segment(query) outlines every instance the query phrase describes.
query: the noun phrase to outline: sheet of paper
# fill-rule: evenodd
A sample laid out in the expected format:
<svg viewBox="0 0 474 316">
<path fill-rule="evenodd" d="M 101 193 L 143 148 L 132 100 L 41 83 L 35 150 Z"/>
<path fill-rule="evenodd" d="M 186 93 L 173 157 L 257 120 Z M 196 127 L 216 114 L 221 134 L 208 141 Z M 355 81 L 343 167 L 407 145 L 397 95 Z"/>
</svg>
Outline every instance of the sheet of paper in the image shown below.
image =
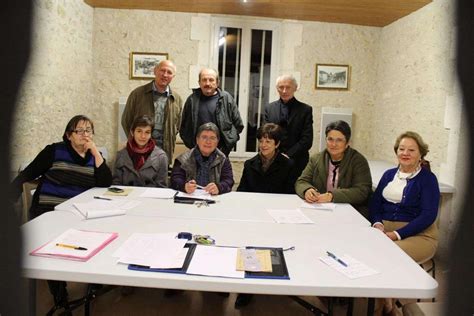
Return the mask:
<svg viewBox="0 0 474 316">
<path fill-rule="evenodd" d="M 200 189 L 196 189 L 193 193 L 189 194 L 188 193 L 180 192 L 176 195 L 179 197 L 185 197 L 189 198 L 211 200 L 215 200 L 215 198 L 210 194 L 204 190 Z"/>
<path fill-rule="evenodd" d="M 83 202 L 73 203 L 74 207 L 78 210 L 83 217 L 87 219 L 94 218 L 112 216 L 121 215 L 125 214 L 125 211 L 129 205 L 130 201 L 122 200 L 109 200 L 97 199 L 93 199 L 87 202 Z M 136 205 L 136 200 L 134 205 Z"/>
<path fill-rule="evenodd" d="M 357 260 L 346 254 L 340 257 L 343 262 L 347 264 L 347 267 L 343 265 L 339 262 L 333 258 L 328 256 L 324 256 L 319 258 L 320 260 L 331 267 L 347 276 L 348 278 L 353 279 L 364 277 L 372 275 L 379 273 L 379 272 L 371 268 L 365 264 Z"/>
<path fill-rule="evenodd" d="M 176 191 L 172 189 L 166 188 L 148 188 L 139 196 L 142 197 L 152 198 L 163 199 L 169 199 L 173 198 L 176 193 Z"/>
<path fill-rule="evenodd" d="M 336 204 L 334 203 L 309 203 L 305 201 L 303 201 L 302 205 L 299 207 L 304 208 L 312 209 L 325 210 L 334 211 L 336 207 Z"/>
<path fill-rule="evenodd" d="M 186 257 L 189 250 L 189 248 L 184 247 L 180 252 L 173 263 L 171 265 L 172 267 L 170 268 L 178 268 L 176 269 L 182 268 L 185 262 Z M 154 266 L 150 266 L 151 269 L 156 268 L 160 268 L 162 267 Z"/>
<path fill-rule="evenodd" d="M 237 248 L 233 248 L 197 245 L 193 257 L 187 270 L 187 274 L 192 274 L 223 277 L 234 278 L 244 278 L 245 275 L 244 271 L 237 271 L 236 268 Z"/>
<path fill-rule="evenodd" d="M 32 255 L 55 257 L 76 260 L 81 260 L 85 261 L 91 257 L 119 235 L 115 233 L 87 231 L 74 229 L 69 229 L 45 245 L 31 252 Z M 79 247 L 84 248 L 87 250 L 74 249 L 74 247 Z"/>
<path fill-rule="evenodd" d="M 304 215 L 302 211 L 298 209 L 268 209 L 267 211 L 272 218 L 278 223 L 285 224 L 314 224 L 314 222 L 305 215 Z"/>
<path fill-rule="evenodd" d="M 183 263 L 180 255 L 187 240 L 174 238 L 178 233 L 168 234 L 133 234 L 125 243 L 125 245 L 115 252 L 114 255 L 120 254 L 118 262 L 128 264 L 135 264 L 139 265 L 165 269 L 170 268 L 179 268 Z"/>
</svg>

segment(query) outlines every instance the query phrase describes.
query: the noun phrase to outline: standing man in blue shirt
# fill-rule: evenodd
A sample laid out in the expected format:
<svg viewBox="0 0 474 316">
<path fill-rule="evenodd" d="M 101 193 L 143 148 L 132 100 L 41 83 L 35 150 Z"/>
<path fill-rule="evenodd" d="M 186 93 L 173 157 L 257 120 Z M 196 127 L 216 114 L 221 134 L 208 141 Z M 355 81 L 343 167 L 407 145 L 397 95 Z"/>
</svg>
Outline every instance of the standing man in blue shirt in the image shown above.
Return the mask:
<svg viewBox="0 0 474 316">
<path fill-rule="evenodd" d="M 309 157 L 308 151 L 311 149 L 313 140 L 313 120 L 312 107 L 297 100 L 294 96 L 294 94 L 299 86 L 293 75 L 283 75 L 277 78 L 276 86 L 280 99 L 265 106 L 264 123 L 274 123 L 280 125 L 283 130 L 283 135 L 280 147 L 280 151 L 294 161 L 294 173 L 292 176 L 295 181 L 299 176 L 308 163 Z"/>
<path fill-rule="evenodd" d="M 122 117 L 122 126 L 126 135 L 129 136 L 132 124 L 135 118 L 145 115 L 153 118 L 155 123 L 152 133 L 152 137 L 155 141 L 157 146 L 163 149 L 168 157 L 168 161 L 172 161 L 175 145 L 181 117 L 182 105 L 182 100 L 180 96 L 170 88 L 170 84 L 175 76 L 176 70 L 174 63 L 169 60 L 162 60 L 154 68 L 155 79 L 149 83 L 139 87 L 132 91 L 129 96 Z"/>
<path fill-rule="evenodd" d="M 194 148 L 196 145 L 196 134 L 198 127 L 205 123 L 212 122 L 218 126 L 220 134 L 220 138 L 218 147 L 227 157 L 239 139 L 239 135 L 242 131 L 244 127 L 237 105 L 231 95 L 227 92 L 218 88 L 219 82 L 218 72 L 210 68 L 205 68 L 200 71 L 198 80 L 200 88 L 193 89 L 193 92 L 187 99 L 184 106 L 180 130 L 180 135 L 187 148 Z"/>
</svg>

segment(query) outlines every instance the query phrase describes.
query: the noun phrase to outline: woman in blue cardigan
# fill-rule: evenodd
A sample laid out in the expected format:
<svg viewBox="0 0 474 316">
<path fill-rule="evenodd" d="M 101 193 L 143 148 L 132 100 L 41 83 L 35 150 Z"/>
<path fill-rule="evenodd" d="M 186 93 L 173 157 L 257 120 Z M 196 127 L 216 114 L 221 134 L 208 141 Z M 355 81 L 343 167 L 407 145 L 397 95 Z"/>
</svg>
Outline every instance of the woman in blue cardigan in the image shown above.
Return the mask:
<svg viewBox="0 0 474 316">
<path fill-rule="evenodd" d="M 436 176 L 424 164 L 424 158 L 428 152 L 428 146 L 417 133 L 408 131 L 400 135 L 395 142 L 394 149 L 399 162 L 399 167 L 387 170 L 382 177 L 373 196 L 369 205 L 370 217 L 373 226 L 381 231 L 392 240 L 414 260 L 419 263 L 423 262 L 433 256 L 437 247 L 438 230 L 435 222 L 437 217 L 440 194 L 439 187 Z M 397 309 L 394 304 L 394 300 L 388 298 L 380 301 L 380 307 L 386 315 L 397 315 Z"/>
<path fill-rule="evenodd" d="M 400 165 L 396 168 L 387 170 L 382 177 L 369 205 L 370 216 L 373 226 L 383 232 L 409 255 L 415 262 L 422 262 L 428 259 L 435 253 L 437 246 L 438 229 L 435 222 L 437 217 L 440 194 L 437 178 L 428 168 L 422 166 L 423 159 L 428 152 L 428 145 L 424 143 L 420 135 L 414 132 L 405 132 L 397 138 L 394 148 Z"/>
</svg>

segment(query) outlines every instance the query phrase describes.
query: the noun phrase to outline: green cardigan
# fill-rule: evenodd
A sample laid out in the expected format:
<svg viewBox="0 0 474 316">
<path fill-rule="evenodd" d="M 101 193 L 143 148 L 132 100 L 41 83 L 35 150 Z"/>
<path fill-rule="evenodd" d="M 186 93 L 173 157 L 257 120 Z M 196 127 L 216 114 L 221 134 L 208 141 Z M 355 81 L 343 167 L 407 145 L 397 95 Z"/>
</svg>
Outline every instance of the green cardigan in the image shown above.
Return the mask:
<svg viewBox="0 0 474 316">
<path fill-rule="evenodd" d="M 349 203 L 355 205 L 366 204 L 372 189 L 372 184 L 371 175 L 368 163 L 364 156 L 354 149 L 348 147 L 345 152 L 340 166 L 339 173 L 338 187 L 332 191 L 333 197 L 333 202 L 338 203 Z M 295 184 L 295 189 L 297 194 L 304 199 L 304 192 L 310 188 L 315 188 L 319 192 L 324 194 L 327 190 L 326 185 L 327 181 L 329 157 L 327 150 L 316 154 L 311 157 L 309 162 L 299 178 L 297 180 Z"/>
</svg>

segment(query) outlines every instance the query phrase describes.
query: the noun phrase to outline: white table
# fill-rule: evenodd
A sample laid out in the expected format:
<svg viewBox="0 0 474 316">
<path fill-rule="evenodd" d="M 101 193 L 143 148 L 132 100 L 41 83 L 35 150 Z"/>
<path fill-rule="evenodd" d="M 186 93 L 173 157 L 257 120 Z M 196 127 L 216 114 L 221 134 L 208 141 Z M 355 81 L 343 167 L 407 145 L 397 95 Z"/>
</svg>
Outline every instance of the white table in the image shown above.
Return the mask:
<svg viewBox="0 0 474 316">
<path fill-rule="evenodd" d="M 58 207 L 66 210 L 47 213 L 23 225 L 24 243 L 24 253 L 23 270 L 26 277 L 36 279 L 61 280 L 90 283 L 191 290 L 283 295 L 362 297 L 432 298 L 436 295 L 437 282 L 433 279 L 391 241 L 380 232 L 370 227 L 356 211 L 347 205 L 333 212 L 323 211 L 307 211 L 317 224 L 302 225 L 278 224 L 267 220 L 265 209 L 258 209 L 258 205 L 286 208 L 301 200 L 289 195 L 238 194 L 221 195 L 221 202 L 206 208 L 198 208 L 192 205 L 170 204 L 166 201 L 152 201 L 146 206 L 159 205 L 154 209 L 134 210 L 127 215 L 89 220 L 84 220 L 67 209 L 72 200 Z M 213 277 L 132 271 L 124 265 L 118 265 L 111 254 L 134 232 L 150 233 L 187 231 L 197 234 L 209 234 L 221 245 L 244 246 L 265 246 L 284 247 L 295 246 L 296 250 L 284 252 L 291 280 L 245 279 L 233 279 Z M 87 262 L 79 262 L 30 256 L 29 252 L 71 227 L 81 229 L 119 232 L 118 238 Z M 351 280 L 323 263 L 317 258 L 325 255 L 326 250 L 342 255 L 346 253 L 379 271 L 377 275 Z M 98 194 L 101 189 L 93 189 L 74 199 L 79 200 Z M 352 224 L 348 221 L 339 222 L 343 214 L 355 218 L 362 218 Z M 231 211 L 240 215 L 228 220 Z"/>
<path fill-rule="evenodd" d="M 265 210 L 270 209 L 292 209 L 299 208 L 304 201 L 295 194 L 272 194 L 237 192 L 232 192 L 217 196 L 217 204 L 212 204 L 208 207 L 202 207 L 198 208 L 194 205 L 173 203 L 172 199 L 139 198 L 140 194 L 146 190 L 142 187 L 133 187 L 132 192 L 126 197 L 112 197 L 112 199 L 126 199 L 139 200 L 140 204 L 127 212 L 128 215 L 154 217 L 167 217 L 187 219 L 204 219 L 214 221 L 232 221 L 274 223 L 273 219 Z M 302 209 L 305 214 L 318 224 L 325 225 L 332 225 L 347 224 L 367 227 L 371 224 L 349 204 L 338 204 L 334 211 Z M 57 206 L 55 210 L 75 211 L 73 203 L 90 201 L 94 196 L 101 196 L 107 190 L 103 188 L 93 188 Z"/>
</svg>

